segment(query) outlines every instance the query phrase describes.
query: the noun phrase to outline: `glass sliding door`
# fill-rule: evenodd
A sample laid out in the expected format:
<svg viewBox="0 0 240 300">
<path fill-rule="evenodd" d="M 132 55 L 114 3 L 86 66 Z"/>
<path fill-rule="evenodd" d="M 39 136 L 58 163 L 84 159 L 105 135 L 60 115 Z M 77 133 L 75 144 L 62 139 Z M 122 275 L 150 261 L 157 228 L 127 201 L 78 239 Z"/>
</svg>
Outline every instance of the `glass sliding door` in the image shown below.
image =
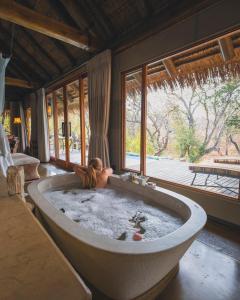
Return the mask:
<svg viewBox="0 0 240 300">
<path fill-rule="evenodd" d="M 47 115 L 48 120 L 49 138 L 49 146 L 50 156 L 54 158 L 56 157 L 55 154 L 55 145 L 54 128 L 54 112 L 53 97 L 53 93 L 46 95 L 46 99 Z"/>
<path fill-rule="evenodd" d="M 66 161 L 66 131 L 65 124 L 66 126 L 65 118 L 64 99 L 63 88 L 60 88 L 54 92 L 55 100 L 56 112 L 55 116 L 56 128 L 56 141 L 57 145 L 56 158 Z"/>
<path fill-rule="evenodd" d="M 50 157 L 62 166 L 71 168 L 73 164 L 79 164 L 83 165 L 87 164 L 90 133 L 89 119 L 88 98 L 88 81 L 86 75 L 84 75 L 69 83 L 64 84 L 46 95 L 46 111 L 48 119 Z"/>
<path fill-rule="evenodd" d="M 85 77 L 82 79 L 83 101 L 83 106 L 84 122 L 83 126 L 85 139 L 85 164 L 87 164 L 88 160 L 89 145 L 90 139 L 90 131 L 89 116 L 89 112 L 88 93 L 88 79 L 89 78 Z"/>
<path fill-rule="evenodd" d="M 81 162 L 81 134 L 80 109 L 79 86 L 79 80 L 76 80 L 66 86 L 66 96 L 68 116 L 68 127 L 69 151 L 69 159 L 71 163 L 75 163 L 80 164 Z"/>
</svg>

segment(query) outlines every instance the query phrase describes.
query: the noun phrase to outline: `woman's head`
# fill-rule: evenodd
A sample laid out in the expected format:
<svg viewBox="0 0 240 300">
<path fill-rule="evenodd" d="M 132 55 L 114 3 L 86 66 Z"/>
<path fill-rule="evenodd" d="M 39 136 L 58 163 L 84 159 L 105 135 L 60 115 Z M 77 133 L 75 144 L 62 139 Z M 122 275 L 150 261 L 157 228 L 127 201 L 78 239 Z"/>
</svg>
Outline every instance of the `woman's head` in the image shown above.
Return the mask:
<svg viewBox="0 0 240 300">
<path fill-rule="evenodd" d="M 90 160 L 87 168 L 85 168 L 81 175 L 82 187 L 83 188 L 89 189 L 90 188 L 95 188 L 97 183 L 97 178 L 98 172 L 101 172 L 102 170 L 102 160 L 98 158 L 94 158 Z"/>
<path fill-rule="evenodd" d="M 95 170 L 100 171 L 102 170 L 103 166 L 102 160 L 99 158 L 94 158 L 90 160 L 88 165 L 89 167 L 93 167 Z"/>
</svg>

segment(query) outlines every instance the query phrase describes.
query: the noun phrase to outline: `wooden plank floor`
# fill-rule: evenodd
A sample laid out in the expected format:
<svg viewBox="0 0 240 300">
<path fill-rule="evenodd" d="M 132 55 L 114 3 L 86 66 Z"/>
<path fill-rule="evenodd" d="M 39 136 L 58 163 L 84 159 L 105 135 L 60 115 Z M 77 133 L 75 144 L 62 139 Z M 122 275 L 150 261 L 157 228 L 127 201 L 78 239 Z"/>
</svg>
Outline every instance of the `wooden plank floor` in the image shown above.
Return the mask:
<svg viewBox="0 0 240 300">
<path fill-rule="evenodd" d="M 0 247 L 0 300 L 68 300 L 90 299 L 88 291 L 79 276 L 72 267 L 41 226 L 22 200 L 15 196 L 10 197 L 6 196 L 6 189 L 5 181 L 1 177 L 0 184 Z"/>
<path fill-rule="evenodd" d="M 163 159 L 157 160 L 147 159 L 146 165 L 147 175 L 153 177 L 185 185 L 190 186 L 194 176 L 194 174 L 188 169 L 189 163 L 175 160 L 167 159 Z M 219 177 L 218 180 L 216 175 L 211 175 L 208 181 L 208 185 L 213 185 L 216 187 L 208 186 L 201 186 L 205 184 L 206 174 L 198 174 L 196 178 L 194 187 L 205 190 L 226 195 L 237 199 L 238 190 L 239 186 L 239 179 L 235 178 L 223 177 Z M 136 160 L 132 159 L 128 159 L 128 166 L 134 169 L 136 169 L 140 166 L 136 164 Z M 240 169 L 240 165 L 236 166 Z M 229 186 L 231 188 L 225 188 Z"/>
</svg>

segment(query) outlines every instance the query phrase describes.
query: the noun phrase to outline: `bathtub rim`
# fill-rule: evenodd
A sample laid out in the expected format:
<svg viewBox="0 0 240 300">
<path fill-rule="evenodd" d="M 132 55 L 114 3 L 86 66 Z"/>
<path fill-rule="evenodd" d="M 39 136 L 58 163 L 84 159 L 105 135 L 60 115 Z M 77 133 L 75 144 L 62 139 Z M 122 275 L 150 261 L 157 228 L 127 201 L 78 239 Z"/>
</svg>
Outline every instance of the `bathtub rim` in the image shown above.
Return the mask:
<svg viewBox="0 0 240 300">
<path fill-rule="evenodd" d="M 97 234 L 90 230 L 83 227 L 66 216 L 59 210 L 52 205 L 43 195 L 39 190 L 38 187 L 43 181 L 51 181 L 53 177 L 57 178 L 61 178 L 65 176 L 75 176 L 74 173 L 67 173 L 44 178 L 31 183 L 27 188 L 29 194 L 33 202 L 38 208 L 43 213 L 58 227 L 66 233 L 87 245 L 101 250 L 107 252 L 132 255 L 152 254 L 170 250 L 194 238 L 197 234 L 204 226 L 207 220 L 207 216 L 202 207 L 187 197 L 182 195 L 160 187 L 157 187 L 156 191 L 171 197 L 178 198 L 176 199 L 188 207 L 190 214 L 188 219 L 184 224 L 174 231 L 158 239 L 151 241 L 138 242 L 130 241 L 121 241 L 109 238 L 109 237 Z M 110 177 L 121 179 L 116 174 Z"/>
</svg>

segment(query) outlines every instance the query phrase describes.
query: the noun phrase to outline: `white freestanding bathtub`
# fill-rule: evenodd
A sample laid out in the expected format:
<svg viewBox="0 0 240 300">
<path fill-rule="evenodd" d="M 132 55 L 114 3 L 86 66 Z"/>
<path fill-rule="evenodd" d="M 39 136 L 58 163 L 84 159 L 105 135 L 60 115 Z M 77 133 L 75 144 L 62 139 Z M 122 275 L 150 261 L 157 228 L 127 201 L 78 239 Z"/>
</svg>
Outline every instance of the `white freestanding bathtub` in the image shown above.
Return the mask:
<svg viewBox="0 0 240 300">
<path fill-rule="evenodd" d="M 137 299 L 143 295 L 163 281 L 171 272 L 177 268 L 179 261 L 191 244 L 199 231 L 202 229 L 206 222 L 206 214 L 200 206 L 188 198 L 165 189 L 159 188 L 155 190 L 137 185 L 133 183 L 123 181 L 117 176 L 110 176 L 109 181 L 110 185 L 128 191 L 139 194 L 149 203 L 153 202 L 155 206 L 160 205 L 174 211 L 184 219 L 185 223 L 175 231 L 156 240 L 140 242 L 122 241 L 116 240 L 103 236 L 97 234 L 92 231 L 82 227 L 80 223 L 76 223 L 66 216 L 52 205 L 42 194 L 49 189 L 73 184 L 79 182 L 79 178 L 73 174 L 65 174 L 51 177 L 34 182 L 28 186 L 28 191 L 30 196 L 39 210 L 48 231 L 79 273 L 94 286 L 112 299 L 121 300 Z"/>
</svg>

